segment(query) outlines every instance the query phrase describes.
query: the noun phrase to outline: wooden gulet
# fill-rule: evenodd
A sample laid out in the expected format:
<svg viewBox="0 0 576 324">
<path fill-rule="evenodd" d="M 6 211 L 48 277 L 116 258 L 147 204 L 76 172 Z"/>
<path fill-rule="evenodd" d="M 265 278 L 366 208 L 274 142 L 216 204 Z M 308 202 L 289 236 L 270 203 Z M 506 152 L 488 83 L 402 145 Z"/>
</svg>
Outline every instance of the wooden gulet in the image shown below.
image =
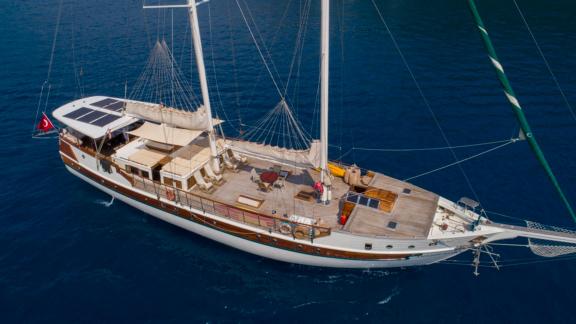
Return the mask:
<svg viewBox="0 0 576 324">
<path fill-rule="evenodd" d="M 330 0 L 321 0 L 321 75 L 320 94 L 321 104 L 320 139 L 304 149 L 284 148 L 225 137 L 215 133 L 214 128 L 223 121 L 214 118 L 212 114 L 197 13 L 199 3 L 189 0 L 186 5 L 144 6 L 149 9 L 184 8 L 188 10 L 203 101 L 193 112 L 144 101 L 98 96 L 79 99 L 57 108 L 52 115 L 64 126 L 59 135 L 60 156 L 71 173 L 108 194 L 146 213 L 197 234 L 247 252 L 279 261 L 316 266 L 348 268 L 376 268 L 416 266 L 437 263 L 469 250 L 477 251 L 478 260 L 482 248 L 496 241 L 525 237 L 529 239 L 528 247 L 540 256 L 558 256 L 574 252 L 572 244 L 576 244 L 576 233 L 531 222 L 524 226 L 511 226 L 490 221 L 475 202 L 466 198 L 454 202 L 407 182 L 398 180 L 374 171 L 363 171 L 356 167 L 328 161 L 328 149 Z M 279 111 L 293 118 L 283 97 Z M 172 58 L 164 44 L 158 44 L 158 51 Z M 474 15 L 479 19 L 474 3 L 470 0 Z M 495 52 L 489 55 L 498 63 Z M 523 124 L 524 134 L 531 134 Z M 506 94 L 514 96 L 510 87 Z M 478 19 L 481 30 L 486 30 Z"/>
</svg>

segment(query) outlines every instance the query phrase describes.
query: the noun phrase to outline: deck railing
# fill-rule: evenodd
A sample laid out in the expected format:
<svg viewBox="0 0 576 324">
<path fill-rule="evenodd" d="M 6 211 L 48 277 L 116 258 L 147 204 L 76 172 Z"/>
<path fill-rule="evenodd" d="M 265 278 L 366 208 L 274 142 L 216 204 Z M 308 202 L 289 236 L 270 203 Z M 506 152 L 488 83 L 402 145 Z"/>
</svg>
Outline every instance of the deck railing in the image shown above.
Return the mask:
<svg viewBox="0 0 576 324">
<path fill-rule="evenodd" d="M 133 173 L 133 186 L 137 188 L 156 195 L 158 199 L 163 198 L 174 202 L 179 205 L 199 210 L 244 224 L 261 228 L 266 230 L 270 233 L 274 232 L 300 239 L 308 239 L 312 241 L 316 238 L 327 236 L 331 234 L 331 228 L 305 224 L 292 221 L 289 219 L 276 216 L 266 215 L 249 211 L 219 202 L 173 187 L 169 186 L 147 179 Z"/>
<path fill-rule="evenodd" d="M 312 241 L 317 238 L 331 235 L 331 229 L 327 227 L 305 224 L 292 221 L 289 219 L 276 216 L 266 215 L 255 212 L 248 211 L 206 198 L 193 193 L 182 190 L 175 187 L 165 185 L 140 176 L 136 174 L 128 174 L 108 156 L 101 155 L 91 149 L 67 141 L 61 136 L 67 143 L 80 149 L 84 152 L 93 156 L 102 162 L 103 159 L 115 167 L 118 173 L 131 182 L 132 186 L 145 191 L 156 195 L 158 199 L 163 198 L 174 202 L 179 205 L 186 207 L 204 211 L 211 214 L 229 219 L 240 223 L 258 227 L 266 230 L 271 233 L 274 232 L 300 239 L 308 239 Z"/>
</svg>

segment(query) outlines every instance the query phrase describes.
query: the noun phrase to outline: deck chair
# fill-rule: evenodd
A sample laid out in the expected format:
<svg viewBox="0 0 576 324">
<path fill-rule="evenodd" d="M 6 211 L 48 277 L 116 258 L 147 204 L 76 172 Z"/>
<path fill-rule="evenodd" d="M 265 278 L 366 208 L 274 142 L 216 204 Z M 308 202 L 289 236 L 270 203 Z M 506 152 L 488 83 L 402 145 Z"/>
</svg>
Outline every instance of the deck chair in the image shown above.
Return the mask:
<svg viewBox="0 0 576 324">
<path fill-rule="evenodd" d="M 279 177 L 274 183 L 274 187 L 279 188 L 283 188 L 285 185 L 285 178 L 281 177 Z"/>
<path fill-rule="evenodd" d="M 228 150 L 230 156 L 236 161 L 239 163 L 245 163 L 247 162 L 247 158 L 242 156 L 233 150 L 231 149 Z"/>
<path fill-rule="evenodd" d="M 238 169 L 238 164 L 231 161 L 230 156 L 229 158 L 228 154 L 223 154 L 222 156 L 225 167 L 236 172 Z"/>
<path fill-rule="evenodd" d="M 208 178 L 213 182 L 218 183 L 218 184 L 223 182 L 223 178 L 222 175 L 216 175 L 208 162 L 207 164 L 205 164 L 203 168 Z"/>
<path fill-rule="evenodd" d="M 258 181 L 257 183 L 260 190 L 264 192 L 270 192 L 272 190 L 272 186 L 269 184 L 265 183 L 261 181 Z"/>
<path fill-rule="evenodd" d="M 195 172 L 194 172 L 193 176 L 201 190 L 208 192 L 210 192 L 213 188 L 213 184 L 205 181 L 200 172 L 201 171 L 197 171 Z"/>
<path fill-rule="evenodd" d="M 260 178 L 257 172 L 254 168 L 252 168 L 250 173 L 250 177 L 251 181 L 255 182 L 259 182 Z"/>
</svg>

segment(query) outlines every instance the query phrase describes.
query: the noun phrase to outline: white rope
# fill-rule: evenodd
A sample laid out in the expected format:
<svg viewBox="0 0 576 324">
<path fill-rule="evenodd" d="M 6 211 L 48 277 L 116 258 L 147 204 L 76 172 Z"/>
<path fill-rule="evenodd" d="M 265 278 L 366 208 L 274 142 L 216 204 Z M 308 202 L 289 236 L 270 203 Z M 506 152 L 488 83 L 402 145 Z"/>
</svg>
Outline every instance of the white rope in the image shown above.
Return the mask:
<svg viewBox="0 0 576 324">
<path fill-rule="evenodd" d="M 572 117 L 576 122 L 576 114 L 572 106 L 568 100 L 557 78 L 553 72 L 547 59 L 543 52 L 530 27 L 525 17 L 516 0 L 512 0 L 521 18 L 533 41 L 538 50 L 538 51 L 544 62 L 547 69 L 551 76 L 565 103 L 568 108 Z"/>
<path fill-rule="evenodd" d="M 34 136 L 36 128 L 36 124 L 38 121 L 39 114 L 42 104 L 44 93 L 44 88 L 48 85 L 48 90 L 46 96 L 43 112 L 46 113 L 47 104 L 49 99 L 51 86 L 50 83 L 50 78 L 52 70 L 55 53 L 55 50 L 60 27 L 62 14 L 63 4 L 63 0 L 61 0 L 59 4 L 58 12 L 57 17 L 53 38 L 47 74 L 46 78 L 41 87 L 37 108 L 34 119 L 32 127 L 32 135 Z"/>
<path fill-rule="evenodd" d="M 374 0 L 371 1 L 379 17 L 390 37 L 394 46 L 399 54 L 400 57 L 404 65 L 408 71 L 416 87 L 418 92 L 422 99 L 425 105 L 429 111 L 436 125 L 439 130 L 444 141 L 446 142 L 447 146 L 452 146 L 439 121 L 421 87 L 408 63 L 395 38 L 379 8 Z M 467 174 L 458 161 L 458 158 L 454 150 L 450 150 L 453 157 L 456 162 L 452 164 L 458 166 L 464 178 L 476 201 L 480 202 L 479 196 L 473 187 L 471 182 Z M 412 179 L 416 177 L 412 177 Z"/>
<path fill-rule="evenodd" d="M 201 105 L 192 88 L 188 81 L 183 75 L 165 41 L 163 40 L 157 42 L 152 50 L 146 66 L 136 82 L 130 94 L 130 98 L 137 99 L 149 102 L 163 103 L 174 108 L 193 111 Z"/>
<path fill-rule="evenodd" d="M 240 11 L 242 17 L 248 29 L 252 39 L 263 62 L 268 72 L 277 91 L 281 98 L 284 98 L 279 86 L 270 68 L 266 59 L 263 54 L 258 42 L 256 39 L 251 27 L 250 26 L 242 8 L 238 0 L 235 1 Z"/>
<path fill-rule="evenodd" d="M 370 151 L 393 152 L 401 152 L 424 151 L 432 151 L 454 149 L 467 148 L 483 146 L 499 144 L 503 143 L 507 143 L 511 141 L 516 141 L 521 140 L 518 138 L 496 141 L 484 142 L 480 143 L 463 145 L 453 146 L 440 147 L 420 148 L 410 148 L 396 149 L 376 148 L 354 147 L 353 150 Z"/>
<path fill-rule="evenodd" d="M 402 181 L 409 181 L 420 177 L 423 176 L 445 169 L 455 165 L 458 165 L 469 160 L 473 159 L 491 152 L 504 147 L 508 145 L 516 142 L 516 140 L 510 140 L 505 143 L 477 154 L 473 155 L 461 160 L 458 160 L 454 162 L 449 164 L 417 175 L 405 179 Z"/>
</svg>

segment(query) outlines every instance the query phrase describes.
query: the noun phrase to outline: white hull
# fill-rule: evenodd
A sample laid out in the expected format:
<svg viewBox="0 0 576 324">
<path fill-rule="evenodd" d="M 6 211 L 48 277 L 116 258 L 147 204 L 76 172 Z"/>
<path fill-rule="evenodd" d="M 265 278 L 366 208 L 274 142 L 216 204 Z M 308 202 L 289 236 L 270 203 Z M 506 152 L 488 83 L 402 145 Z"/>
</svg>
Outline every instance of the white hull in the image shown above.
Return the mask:
<svg viewBox="0 0 576 324">
<path fill-rule="evenodd" d="M 279 261 L 312 266 L 343 268 L 385 268 L 419 266 L 432 264 L 452 257 L 464 251 L 461 250 L 453 250 L 445 252 L 430 253 L 419 256 L 412 257 L 406 260 L 356 260 L 317 256 L 295 252 L 251 241 L 199 224 L 168 213 L 132 199 L 106 187 L 86 177 L 70 167 L 65 166 L 70 172 L 93 186 L 121 201 L 144 212 L 157 218 L 199 235 L 252 254 Z"/>
</svg>

